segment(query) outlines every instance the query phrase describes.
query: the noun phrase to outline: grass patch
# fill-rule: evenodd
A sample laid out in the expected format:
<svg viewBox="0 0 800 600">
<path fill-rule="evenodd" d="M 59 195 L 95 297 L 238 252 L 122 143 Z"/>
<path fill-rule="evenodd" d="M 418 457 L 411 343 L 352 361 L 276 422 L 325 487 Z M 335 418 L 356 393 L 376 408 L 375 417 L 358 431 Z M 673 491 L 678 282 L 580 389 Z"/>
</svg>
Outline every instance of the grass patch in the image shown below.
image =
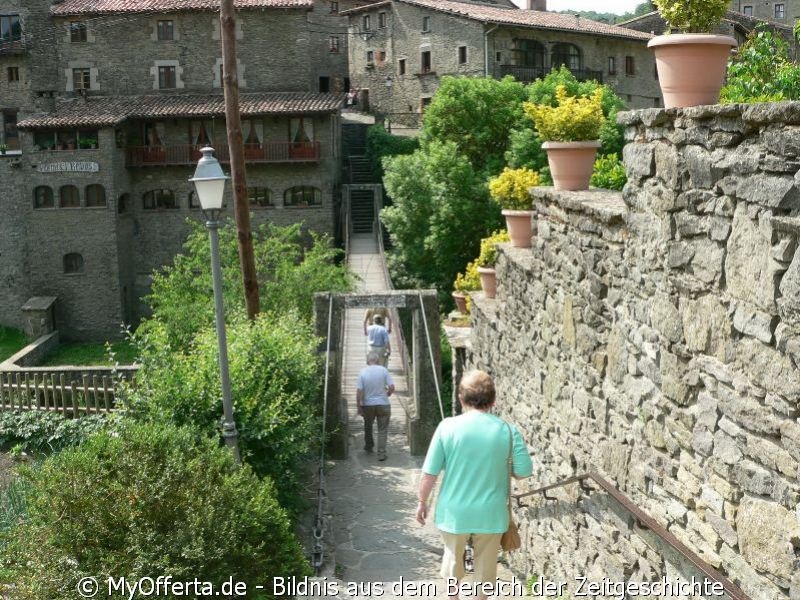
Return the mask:
<svg viewBox="0 0 800 600">
<path fill-rule="evenodd" d="M 104 343 L 73 343 L 71 344 L 63 344 L 58 347 L 46 357 L 41 366 L 74 365 L 79 366 L 108 365 L 114 364 Z M 115 356 L 115 361 L 120 364 L 127 365 L 134 364 L 136 357 L 136 347 L 127 340 L 111 343 L 111 351 Z"/>
<path fill-rule="evenodd" d="M 28 344 L 22 331 L 14 329 L 0 326 L 0 362 L 8 358 Z"/>
</svg>

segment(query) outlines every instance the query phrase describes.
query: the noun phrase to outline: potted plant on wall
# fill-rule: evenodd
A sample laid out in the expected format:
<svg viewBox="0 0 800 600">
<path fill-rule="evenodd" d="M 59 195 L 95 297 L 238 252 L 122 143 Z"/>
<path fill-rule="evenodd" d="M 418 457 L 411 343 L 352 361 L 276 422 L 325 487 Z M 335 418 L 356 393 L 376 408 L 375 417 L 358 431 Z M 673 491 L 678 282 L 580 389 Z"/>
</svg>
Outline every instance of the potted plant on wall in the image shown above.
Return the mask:
<svg viewBox="0 0 800 600">
<path fill-rule="evenodd" d="M 728 0 L 652 0 L 661 16 L 668 23 L 670 34 L 653 37 L 647 46 L 654 49 L 659 80 L 666 108 L 695 106 L 716 103 L 725 78 L 727 63 L 731 50 L 738 45 L 732 36 L 710 34 L 712 30 L 718 27 L 730 3 Z M 684 33 L 672 33 L 677 30 Z"/>
<path fill-rule="evenodd" d="M 489 181 L 489 188 L 491 196 L 502 208 L 511 242 L 513 247 L 529 248 L 531 244 L 532 232 L 531 233 L 532 199 L 529 192 L 530 188 L 540 185 L 539 173 L 526 168 L 512 169 L 506 168 L 499 176 Z"/>
<path fill-rule="evenodd" d="M 511 241 L 507 231 L 495 231 L 490 237 L 482 239 L 480 253 L 476 260 L 477 270 L 480 280 L 481 287 L 484 293 L 487 298 L 495 298 L 496 294 L 496 276 L 495 265 L 497 257 L 497 244 Z"/>
<path fill-rule="evenodd" d="M 599 87 L 588 97 L 569 96 L 563 84 L 556 88 L 556 106 L 541 104 L 524 103 L 524 110 L 533 121 L 540 138 L 544 141 L 542 148 L 546 151 L 555 189 L 560 190 L 588 190 L 597 150 L 601 145 L 599 139 L 601 130 L 605 122 L 602 106 L 603 89 Z"/>
<path fill-rule="evenodd" d="M 457 310 L 462 314 L 469 314 L 469 292 L 481 290 L 480 280 L 475 261 L 468 263 L 464 273 L 459 273 L 456 278 L 452 295 L 455 301 Z"/>
</svg>

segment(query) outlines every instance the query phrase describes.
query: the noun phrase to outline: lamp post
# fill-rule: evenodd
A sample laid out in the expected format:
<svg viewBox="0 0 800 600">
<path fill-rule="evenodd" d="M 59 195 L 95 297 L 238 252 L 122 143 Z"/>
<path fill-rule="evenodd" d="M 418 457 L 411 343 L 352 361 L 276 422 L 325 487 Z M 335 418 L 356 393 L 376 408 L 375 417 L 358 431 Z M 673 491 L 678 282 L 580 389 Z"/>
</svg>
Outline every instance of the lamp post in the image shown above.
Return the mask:
<svg viewBox="0 0 800 600">
<path fill-rule="evenodd" d="M 205 217 L 210 239 L 212 275 L 215 306 L 215 317 L 218 346 L 224 416 L 222 433 L 225 443 L 230 449 L 237 463 L 241 462 L 238 444 L 238 435 L 233 416 L 229 371 L 220 261 L 219 238 L 219 216 L 222 211 L 225 182 L 230 178 L 224 174 L 218 161 L 213 155 L 213 148 L 206 147 L 201 149 L 202 156 L 199 161 L 193 178 L 189 179 L 194 185 L 198 199 Z"/>
<path fill-rule="evenodd" d="M 393 81 L 391 75 L 387 75 L 385 79 L 384 84 L 387 88 L 389 101 L 389 110 L 387 113 L 386 124 L 387 132 L 391 134 L 391 120 L 392 98 L 392 93 Z"/>
</svg>

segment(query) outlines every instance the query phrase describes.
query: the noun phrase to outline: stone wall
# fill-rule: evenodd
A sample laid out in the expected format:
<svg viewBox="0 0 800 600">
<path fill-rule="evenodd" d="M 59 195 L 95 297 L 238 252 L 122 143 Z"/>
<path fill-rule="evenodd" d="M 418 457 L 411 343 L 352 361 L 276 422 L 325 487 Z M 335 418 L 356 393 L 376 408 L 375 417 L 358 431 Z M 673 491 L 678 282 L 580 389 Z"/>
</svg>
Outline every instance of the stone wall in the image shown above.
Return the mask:
<svg viewBox="0 0 800 600">
<path fill-rule="evenodd" d="M 600 471 L 694 552 L 724 573 L 754 599 L 800 599 L 800 192 L 795 175 L 800 167 L 800 103 L 718 106 L 666 111 L 654 109 L 623 113 L 619 121 L 626 126 L 625 163 L 629 181 L 622 194 L 598 190 L 572 193 L 537 187 L 534 247 L 528 250 L 503 247 L 498 261 L 498 299 L 475 298 L 469 366 L 489 369 L 497 378 L 500 412 L 523 428 L 537 467 L 532 481 L 522 484 L 523 491 L 591 470 Z M 570 581 L 580 575 L 634 580 L 699 574 L 629 518 L 603 493 L 582 494 L 575 484 L 554 493 L 559 500 L 548 504 L 540 496 L 519 513 L 527 546 L 512 559 L 521 572 Z"/>
</svg>

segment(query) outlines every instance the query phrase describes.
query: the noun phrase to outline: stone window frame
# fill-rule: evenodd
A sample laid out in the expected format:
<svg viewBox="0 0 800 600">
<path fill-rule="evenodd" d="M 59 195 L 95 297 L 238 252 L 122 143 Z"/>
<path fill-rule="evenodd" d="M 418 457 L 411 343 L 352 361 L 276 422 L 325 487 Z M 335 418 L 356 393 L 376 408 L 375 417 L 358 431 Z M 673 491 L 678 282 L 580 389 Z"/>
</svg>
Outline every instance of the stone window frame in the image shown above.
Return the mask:
<svg viewBox="0 0 800 600">
<path fill-rule="evenodd" d="M 23 39 L 22 26 L 22 19 L 20 14 L 16 12 L 11 13 L 6 13 L 0 14 L 0 19 L 4 19 L 9 21 L 9 27 L 10 35 L 7 39 L 0 37 L 0 41 L 4 43 L 14 42 L 18 42 Z M 19 33 L 16 37 L 13 32 L 14 26 L 14 16 Z"/>
<path fill-rule="evenodd" d="M 219 17 L 212 17 L 212 40 L 217 41 L 221 41 L 221 26 Z M 236 40 L 240 40 L 244 38 L 243 25 L 243 19 L 236 19 L 235 24 L 235 36 Z"/>
<path fill-rule="evenodd" d="M 339 53 L 341 45 L 341 40 L 339 35 L 330 35 L 329 38 L 329 53 Z"/>
<path fill-rule="evenodd" d="M 457 57 L 456 55 L 458 65 L 467 65 L 469 56 L 468 50 L 468 46 L 466 44 L 462 44 L 457 46 Z"/>
<path fill-rule="evenodd" d="M 156 60 L 150 70 L 150 74 L 153 78 L 153 90 L 167 90 L 182 89 L 186 86 L 183 80 L 183 68 L 178 60 Z M 174 67 L 175 71 L 175 87 L 169 88 L 162 88 L 160 85 L 161 76 L 160 78 L 161 68 L 167 68 L 170 67 Z"/>
<path fill-rule="evenodd" d="M 406 64 L 407 59 L 405 58 L 399 58 L 398 61 L 398 76 L 403 76 L 405 75 L 407 71 Z"/>
<path fill-rule="evenodd" d="M 69 20 L 65 25 L 66 41 L 71 44 L 94 43 L 96 40 L 87 20 Z"/>
<path fill-rule="evenodd" d="M 223 77 L 223 58 L 216 58 L 213 70 L 213 75 L 212 88 L 220 89 L 224 86 Z M 245 76 L 245 66 L 241 61 L 241 59 L 237 58 L 237 71 L 238 83 L 240 88 L 247 88 L 247 82 Z"/>
<path fill-rule="evenodd" d="M 387 26 L 387 15 L 386 11 L 380 11 L 378 14 L 378 27 L 379 29 L 386 28 Z"/>
<path fill-rule="evenodd" d="M 165 210 L 175 210 L 180 208 L 176 195 L 173 190 L 166 188 L 159 188 L 146 191 L 142 195 L 142 210 L 158 212 Z"/>
<path fill-rule="evenodd" d="M 430 21 L 431 19 L 430 15 L 424 15 L 422 18 L 422 23 L 421 32 L 424 33 L 430 33 L 431 31 Z"/>
<path fill-rule="evenodd" d="M 64 254 L 62 258 L 63 273 L 66 275 L 78 275 L 84 273 L 85 269 L 85 262 L 82 255 L 76 252 L 69 252 L 71 253 Z"/>
<path fill-rule="evenodd" d="M 82 207 L 79 188 L 73 184 L 64 184 L 59 188 L 58 203 L 58 207 L 64 209 L 77 209 Z M 77 204 L 65 205 L 65 201 L 69 202 L 73 200 L 77 200 Z M 69 192 L 69 196 L 73 196 L 73 189 L 74 191 L 74 198 L 70 197 L 66 197 L 66 192 Z"/>
<path fill-rule="evenodd" d="M 274 193 L 269 187 L 257 185 L 247 187 L 247 196 L 250 207 L 256 209 L 266 209 L 275 208 Z"/>
<path fill-rule="evenodd" d="M 616 63 L 616 57 L 614 56 L 609 56 L 608 59 L 608 74 L 611 75 L 615 75 L 617 74 Z"/>
<path fill-rule="evenodd" d="M 782 20 L 785 19 L 785 3 L 776 3 L 774 6 L 774 18 Z"/>
<path fill-rule="evenodd" d="M 66 92 L 73 92 L 83 90 L 89 90 L 94 91 L 102 89 L 99 83 L 99 71 L 93 62 L 81 61 L 69 61 L 65 70 L 66 82 Z M 76 87 L 74 78 L 76 70 L 88 70 L 89 74 L 89 88 Z"/>
<path fill-rule="evenodd" d="M 625 55 L 625 72 L 626 76 L 636 76 L 635 60 L 634 55 Z"/>
<path fill-rule="evenodd" d="M 363 15 L 362 23 L 362 27 L 364 32 L 370 31 L 371 21 L 371 15 L 369 14 L 365 14 L 367 15 Z"/>
<path fill-rule="evenodd" d="M 562 65 L 566 66 L 569 70 L 579 70 L 584 68 L 584 54 L 582 49 L 575 44 L 567 42 L 559 42 L 552 45 L 550 53 L 550 67 L 557 69 Z"/>
<path fill-rule="evenodd" d="M 108 205 L 106 192 L 104 186 L 101 184 L 96 183 L 94 184 L 89 184 L 84 188 L 85 206 L 88 208 L 107 208 Z"/>
<path fill-rule="evenodd" d="M 315 186 L 309 185 L 298 185 L 286 189 L 283 195 L 284 203 L 284 207 L 303 209 L 301 208 L 319 207 L 323 205 L 321 189 Z"/>
<path fill-rule="evenodd" d="M 7 77 L 7 83 L 18 83 L 20 80 L 20 67 L 16 65 L 12 65 L 7 67 L 6 73 Z"/>
<path fill-rule="evenodd" d="M 330 0 L 329 3 L 329 12 L 332 13 L 338 13 L 339 11 L 339 1 L 337 0 Z"/>
<path fill-rule="evenodd" d="M 420 53 L 419 74 L 425 74 L 434 72 L 432 60 L 432 51 L 430 46 L 420 47 Z M 427 54 L 427 60 L 425 59 Z"/>
<path fill-rule="evenodd" d="M 37 185 L 33 191 L 33 208 L 36 210 L 47 210 L 56 208 L 55 195 L 51 186 L 47 185 Z"/>
<path fill-rule="evenodd" d="M 742 13 L 747 16 L 753 16 L 753 6 L 751 5 L 746 5 L 742 7 Z"/>
<path fill-rule="evenodd" d="M 180 40 L 180 34 L 178 24 L 179 23 L 177 19 L 173 17 L 169 18 L 156 18 L 152 20 L 152 28 L 150 37 L 151 41 L 158 42 L 171 42 Z M 166 22 L 173 24 L 171 26 L 172 38 L 163 38 L 159 36 L 160 32 L 159 24 Z"/>
</svg>

